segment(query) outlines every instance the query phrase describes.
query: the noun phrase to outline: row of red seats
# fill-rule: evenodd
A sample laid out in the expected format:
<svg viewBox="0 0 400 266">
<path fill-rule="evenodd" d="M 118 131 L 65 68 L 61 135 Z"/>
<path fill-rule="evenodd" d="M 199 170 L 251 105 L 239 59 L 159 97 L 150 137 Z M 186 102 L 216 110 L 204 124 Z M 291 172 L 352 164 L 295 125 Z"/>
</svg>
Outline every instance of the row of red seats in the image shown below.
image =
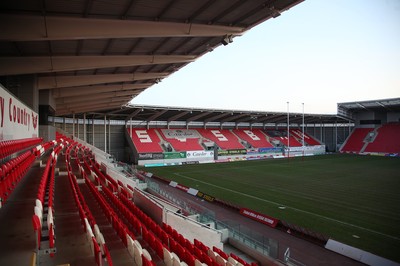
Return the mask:
<svg viewBox="0 0 400 266">
<path fill-rule="evenodd" d="M 367 152 L 390 153 L 400 153 L 400 123 L 389 123 L 383 125 L 377 129 L 376 134 L 377 134 L 373 142 L 369 143 L 363 152 Z"/>
<path fill-rule="evenodd" d="M 290 136 L 289 139 L 286 137 L 276 137 L 275 139 L 281 142 L 284 146 L 289 147 L 301 147 L 302 145 L 297 139 L 292 136 Z"/>
<path fill-rule="evenodd" d="M 290 133 L 296 136 L 301 144 L 304 136 L 304 140 L 305 144 L 307 144 L 311 146 L 320 145 L 321 145 L 321 143 L 309 135 L 308 135 L 305 131 L 303 135 L 303 133 L 301 130 L 297 129 L 290 129 Z"/>
<path fill-rule="evenodd" d="M 267 139 L 265 134 L 259 129 L 251 129 L 253 130 L 247 129 L 234 129 L 233 132 L 235 134 L 241 139 L 246 141 L 247 142 L 254 148 L 270 148 L 275 147 L 270 143 L 269 143 Z"/>
<path fill-rule="evenodd" d="M 118 217 L 121 223 L 125 224 L 126 229 L 126 233 L 132 241 L 137 240 L 136 237 L 141 235 L 143 241 L 158 257 L 163 258 L 162 245 L 160 241 L 154 237 L 154 235 L 145 228 L 142 224 L 138 218 L 133 215 L 130 211 L 114 194 L 103 182 L 102 184 L 102 189 L 104 194 L 104 198 L 109 200 L 109 206 L 114 205 L 113 211 L 114 210 L 120 214 Z M 150 254 L 146 255 L 148 252 L 141 248 L 142 245 L 140 245 L 140 261 L 142 264 L 150 266 L 150 265 L 155 266 L 153 259 Z M 129 250 L 130 241 L 127 237 L 126 240 L 126 245 Z M 131 229 L 128 228 L 133 228 L 136 232 L 136 236 Z M 134 261 L 137 261 L 136 257 Z"/>
<path fill-rule="evenodd" d="M 28 138 L 24 139 L 20 139 L 10 140 L 0 141 L 0 159 L 2 159 L 12 154 L 41 143 L 44 140 L 41 138 Z"/>
<path fill-rule="evenodd" d="M 4 164 L 0 168 L 0 208 L 7 200 L 19 182 L 29 169 L 35 160 L 35 157 L 31 151 L 27 151 L 19 156 L 10 160 Z"/>
<path fill-rule="evenodd" d="M 114 229 L 125 245 L 128 249 L 131 244 L 136 238 L 132 231 L 128 228 L 127 224 L 122 221 L 121 216 L 117 214 L 114 210 L 89 179 L 86 175 L 85 178 L 85 182 L 96 199 Z M 134 257 L 135 261 L 138 265 L 152 266 L 156 266 L 152 261 L 150 256 L 143 255 L 149 253 L 140 247 L 140 253 L 134 254 L 134 252 L 130 252 L 133 257 Z M 111 193 L 113 195 L 111 191 L 105 186 L 103 186 L 103 191 L 107 191 L 107 193 Z"/>
<path fill-rule="evenodd" d="M 364 140 L 369 133 L 373 131 L 373 128 L 355 128 L 351 134 L 347 139 L 346 143 L 341 147 L 341 152 L 360 152 L 363 147 L 365 144 Z"/>
<path fill-rule="evenodd" d="M 200 138 L 193 138 L 195 137 L 189 138 L 181 138 L 183 139 L 169 137 L 165 135 L 162 129 L 158 130 L 158 131 L 164 140 L 170 143 L 176 152 L 177 151 L 201 151 L 205 149 L 199 144 Z M 175 129 L 179 131 L 185 131 L 185 129 Z"/>
<path fill-rule="evenodd" d="M 41 242 L 42 231 L 46 229 L 43 225 L 43 215 L 45 212 L 45 207 L 47 207 L 47 229 L 49 233 L 48 236 L 48 247 L 50 256 L 54 256 L 55 239 L 54 228 L 54 221 L 53 217 L 54 213 L 54 208 L 53 204 L 54 198 L 55 173 L 55 169 L 59 152 L 64 148 L 62 143 L 55 147 L 47 161 L 45 169 L 42 175 L 38 190 L 37 197 L 36 202 L 35 200 L 34 214 L 32 218 L 33 225 L 36 236 L 37 242 L 36 249 L 39 250 L 43 249 Z M 47 247 L 43 248 L 47 250 Z"/>
<path fill-rule="evenodd" d="M 237 260 L 230 257 L 218 248 L 214 247 L 216 252 L 221 256 L 217 256 L 206 246 L 202 242 L 195 239 L 193 244 L 170 226 L 164 223 L 162 227 L 157 224 L 122 193 L 118 193 L 118 198 L 122 203 L 116 202 L 114 204 L 125 206 L 134 214 L 127 219 L 133 221 L 137 231 L 145 232 L 143 236 L 145 239 L 147 234 L 149 234 L 149 242 L 159 254 L 162 247 L 166 248 L 169 252 L 174 253 L 183 261 L 188 265 L 191 266 L 195 265 L 196 261 L 212 266 L 221 265 L 222 262 L 229 260 L 237 262 Z M 164 255 L 163 257 L 164 261 L 168 260 L 167 255 L 164 250 Z M 241 260 L 243 265 L 249 266 L 251 265 Z M 113 194 L 115 201 L 118 199 Z M 125 209 L 123 206 L 119 208 Z M 160 244 L 161 241 L 162 246 Z"/>
<path fill-rule="evenodd" d="M 204 263 L 211 266 L 216 266 L 218 263 L 209 256 L 206 251 L 201 250 L 192 244 L 189 240 L 185 238 L 174 229 L 168 225 L 160 226 L 156 223 L 123 194 L 119 192 L 118 196 L 120 201 L 119 205 L 126 206 L 131 211 L 133 218 L 129 218 L 135 220 L 137 219 L 141 222 L 134 222 L 138 228 L 141 224 L 141 232 L 145 232 L 142 237 L 149 239 L 149 245 L 153 246 L 159 256 L 163 248 L 163 258 L 165 262 L 172 259 L 172 253 L 177 255 L 180 260 L 185 262 L 188 266 L 194 266 L 197 259 L 199 263 Z M 165 251 L 166 248 L 168 252 Z"/>
<path fill-rule="evenodd" d="M 84 230 L 92 241 L 94 256 L 97 265 L 103 265 L 103 256 L 105 261 L 109 266 L 113 265 L 111 257 L 103 236 L 100 231 L 94 218 L 80 190 L 75 176 L 72 171 L 72 168 L 70 164 L 70 157 L 66 156 L 66 162 L 68 171 L 68 175 L 72 191 L 74 195 L 74 199 L 79 213 Z M 75 148 L 77 143 L 75 142 L 69 146 L 68 146 L 66 155 L 69 155 L 70 150 L 76 151 Z"/>
<path fill-rule="evenodd" d="M 138 251 L 141 256 L 139 256 L 141 262 L 138 264 L 149 265 L 155 265 L 150 255 L 144 256 L 147 250 L 141 248 L 141 244 L 135 238 L 135 236 L 141 236 L 144 243 L 161 259 L 163 259 L 163 251 L 164 247 L 160 240 L 155 236 L 153 232 L 146 227 L 142 222 L 146 219 L 142 216 L 137 216 L 132 213 L 114 194 L 109 188 L 115 189 L 110 181 L 106 184 L 105 179 L 100 179 L 100 185 L 102 185 L 102 189 L 104 194 L 104 198 L 108 199 L 110 207 L 112 205 L 115 212 L 118 212 L 120 221 L 125 223 L 126 229 L 131 228 L 134 230 L 128 233 L 127 239 L 128 251 L 130 243 L 128 242 L 134 241 L 139 247 Z M 128 191 L 128 185 L 126 188 L 121 182 L 117 184 L 119 187 L 115 190 L 119 190 L 121 192 L 119 194 L 132 204 L 134 204 L 127 198 L 128 194 L 123 192 Z M 137 262 L 136 258 L 138 257 L 138 254 L 135 254 L 135 261 Z M 135 231 L 135 235 L 130 234 Z M 133 191 L 133 187 L 129 189 Z M 145 216 L 150 220 L 150 217 Z M 95 164 L 93 167 L 97 167 Z M 130 195 L 131 191 L 128 192 Z M 129 252 L 132 254 L 134 252 Z"/>
</svg>

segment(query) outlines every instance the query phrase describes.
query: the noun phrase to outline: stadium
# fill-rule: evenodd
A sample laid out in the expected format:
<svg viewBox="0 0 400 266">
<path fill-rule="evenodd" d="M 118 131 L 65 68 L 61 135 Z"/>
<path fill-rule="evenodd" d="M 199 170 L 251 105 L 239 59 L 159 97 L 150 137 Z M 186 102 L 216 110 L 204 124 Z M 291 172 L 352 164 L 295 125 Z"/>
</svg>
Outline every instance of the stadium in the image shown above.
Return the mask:
<svg viewBox="0 0 400 266">
<path fill-rule="evenodd" d="M 181 72 L 197 59 L 231 43 L 255 27 L 285 15 L 303 4 L 301 0 L 251 1 L 72 1 L 6 1 L 1 2 L 0 113 L 0 265 L 187 265 L 191 266 L 323 265 L 399 265 L 400 235 L 400 175 L 400 98 L 393 98 L 337 103 L 337 114 L 316 114 L 301 112 L 286 112 L 132 104 L 133 98 L 177 72 Z"/>
</svg>

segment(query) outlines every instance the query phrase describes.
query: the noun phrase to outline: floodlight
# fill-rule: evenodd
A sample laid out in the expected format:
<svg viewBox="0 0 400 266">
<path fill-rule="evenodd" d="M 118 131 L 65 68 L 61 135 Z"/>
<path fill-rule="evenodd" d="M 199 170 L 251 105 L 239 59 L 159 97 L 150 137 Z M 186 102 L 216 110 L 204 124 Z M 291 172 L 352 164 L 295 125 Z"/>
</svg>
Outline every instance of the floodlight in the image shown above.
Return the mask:
<svg viewBox="0 0 400 266">
<path fill-rule="evenodd" d="M 280 16 L 281 14 L 281 12 L 273 7 L 269 8 L 269 9 L 271 12 L 271 16 L 274 18 L 276 18 Z"/>
<path fill-rule="evenodd" d="M 225 47 L 227 44 L 234 42 L 233 41 L 233 36 L 231 35 L 226 35 L 221 42 Z"/>
</svg>

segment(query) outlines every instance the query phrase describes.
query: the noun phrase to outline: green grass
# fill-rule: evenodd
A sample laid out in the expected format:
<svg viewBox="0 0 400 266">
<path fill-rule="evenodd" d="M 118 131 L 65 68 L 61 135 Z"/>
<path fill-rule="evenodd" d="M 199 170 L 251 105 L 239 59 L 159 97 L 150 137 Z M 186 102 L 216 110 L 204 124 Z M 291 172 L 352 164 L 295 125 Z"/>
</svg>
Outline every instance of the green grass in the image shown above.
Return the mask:
<svg viewBox="0 0 400 266">
<path fill-rule="evenodd" d="M 311 157 L 274 160 L 238 162 L 218 164 L 175 166 L 145 169 L 155 174 L 178 182 L 239 206 L 246 207 L 329 236 L 334 239 L 390 259 L 400 263 L 400 158 L 369 156 L 335 155 L 324 155 Z M 286 209 L 280 209 L 279 206 L 286 206 Z M 353 235 L 360 236 L 356 239 Z"/>
</svg>

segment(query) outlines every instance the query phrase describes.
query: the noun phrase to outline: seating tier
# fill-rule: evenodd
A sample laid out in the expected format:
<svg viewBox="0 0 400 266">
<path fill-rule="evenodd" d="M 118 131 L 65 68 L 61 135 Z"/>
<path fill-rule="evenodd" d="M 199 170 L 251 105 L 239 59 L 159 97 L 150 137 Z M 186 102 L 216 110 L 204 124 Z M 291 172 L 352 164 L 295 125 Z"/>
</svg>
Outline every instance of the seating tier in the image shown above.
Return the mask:
<svg viewBox="0 0 400 266">
<path fill-rule="evenodd" d="M 303 145 L 298 141 L 297 140 L 297 139 L 292 136 L 290 136 L 289 139 L 286 137 L 276 137 L 275 139 L 279 140 L 284 146 L 295 147 L 300 147 Z"/>
<path fill-rule="evenodd" d="M 176 151 L 195 151 L 204 150 L 204 148 L 199 144 L 200 136 L 197 131 L 197 130 L 192 129 L 188 130 L 184 129 L 175 129 L 171 130 L 162 129 L 158 130 L 158 131 L 163 138 L 165 140 L 170 143 L 175 150 Z"/>
<path fill-rule="evenodd" d="M 355 128 L 351 135 L 348 138 L 346 143 L 345 144 L 341 149 L 342 152 L 360 152 L 364 145 L 364 140 L 368 133 L 372 132 L 374 128 Z"/>
<path fill-rule="evenodd" d="M 132 129 L 131 133 L 129 127 L 128 129 L 128 133 L 129 133 L 134 144 L 139 154 L 140 153 L 159 153 L 164 151 L 160 145 L 160 139 L 157 134 L 155 129 L 151 129 L 139 128 Z"/>
<path fill-rule="evenodd" d="M 267 141 L 266 137 L 262 131 L 258 129 L 248 130 L 250 129 L 234 129 L 233 132 L 241 139 L 246 141 L 251 144 L 254 148 L 265 148 L 274 147 L 272 144 Z"/>
<path fill-rule="evenodd" d="M 393 123 L 384 125 L 377 130 L 377 135 L 373 142 L 369 143 L 365 149 L 364 152 L 396 153 L 400 153 L 400 123 Z"/>
<path fill-rule="evenodd" d="M 240 143 L 238 138 L 229 130 L 219 129 L 198 129 L 198 131 L 203 137 L 208 139 L 216 143 L 220 148 L 225 150 L 236 149 L 244 149 L 245 147 Z"/>
<path fill-rule="evenodd" d="M 307 144 L 311 146 L 320 145 L 322 144 L 315 139 L 309 135 L 305 132 L 304 135 L 304 140 L 305 144 Z M 303 136 L 303 132 L 301 130 L 297 129 L 292 129 L 291 128 L 290 133 L 295 136 L 301 141 Z"/>
</svg>

